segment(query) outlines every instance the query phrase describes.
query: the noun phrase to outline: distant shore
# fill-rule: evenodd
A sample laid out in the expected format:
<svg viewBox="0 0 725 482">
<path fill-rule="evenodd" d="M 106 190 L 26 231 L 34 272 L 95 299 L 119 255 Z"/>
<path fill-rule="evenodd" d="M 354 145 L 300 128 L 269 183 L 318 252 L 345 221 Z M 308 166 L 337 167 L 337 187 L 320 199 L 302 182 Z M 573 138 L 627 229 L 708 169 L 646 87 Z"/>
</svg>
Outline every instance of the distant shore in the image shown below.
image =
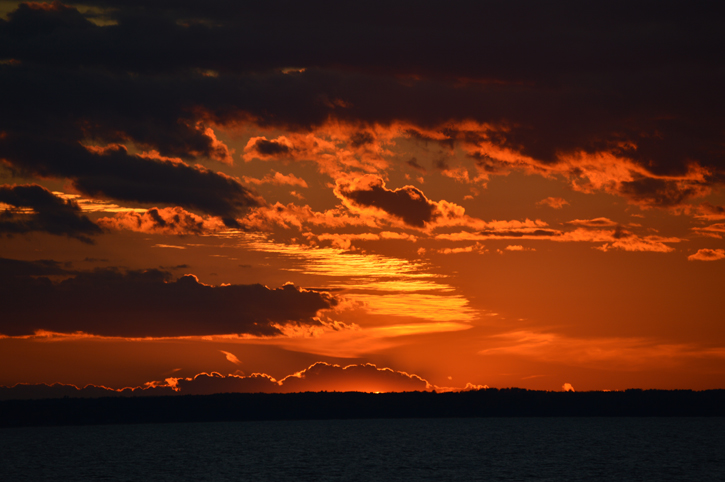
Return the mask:
<svg viewBox="0 0 725 482">
<path fill-rule="evenodd" d="M 725 389 L 700 391 L 680 390 L 644 390 L 634 389 L 612 392 L 548 392 L 512 388 L 443 393 L 425 392 L 383 393 L 379 394 L 356 392 L 314 392 L 283 394 L 243 393 L 149 397 L 72 398 L 0 401 L 0 427 L 159 423 L 325 419 L 519 417 L 622 417 L 725 416 Z"/>
</svg>

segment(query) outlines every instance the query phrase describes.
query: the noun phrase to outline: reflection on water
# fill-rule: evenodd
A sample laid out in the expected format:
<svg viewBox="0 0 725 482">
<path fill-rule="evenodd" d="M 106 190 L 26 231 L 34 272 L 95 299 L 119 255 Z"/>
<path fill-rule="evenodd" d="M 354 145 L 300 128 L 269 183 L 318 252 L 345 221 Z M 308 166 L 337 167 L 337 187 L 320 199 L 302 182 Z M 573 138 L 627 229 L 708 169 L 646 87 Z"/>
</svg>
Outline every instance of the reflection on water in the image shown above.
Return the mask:
<svg viewBox="0 0 725 482">
<path fill-rule="evenodd" d="M 585 480 L 698 481 L 721 480 L 725 471 L 725 420 L 721 418 L 496 418 L 482 419 L 381 420 L 295 421 L 113 426 L 28 428 L 0 430 L 1 461 L 0 480 L 14 481 L 81 480 L 131 481 L 136 480 L 310 480 L 373 480 L 377 481 L 444 480 Z"/>
</svg>

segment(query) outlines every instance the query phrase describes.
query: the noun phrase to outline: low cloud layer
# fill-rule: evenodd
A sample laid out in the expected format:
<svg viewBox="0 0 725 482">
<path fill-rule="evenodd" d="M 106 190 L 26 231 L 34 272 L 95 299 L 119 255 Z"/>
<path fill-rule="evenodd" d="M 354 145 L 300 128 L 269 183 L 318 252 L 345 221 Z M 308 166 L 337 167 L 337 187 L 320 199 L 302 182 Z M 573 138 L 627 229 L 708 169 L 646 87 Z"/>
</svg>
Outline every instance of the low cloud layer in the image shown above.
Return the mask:
<svg viewBox="0 0 725 482">
<path fill-rule="evenodd" d="M 65 384 L 19 384 L 13 387 L 0 387 L 0 400 L 74 397 L 131 396 L 189 395 L 208 395 L 218 393 L 286 393 L 327 391 L 390 392 L 421 391 L 432 390 L 437 388 L 418 376 L 387 368 L 379 368 L 373 364 L 351 365 L 344 367 L 323 362 L 318 362 L 303 370 L 277 381 L 269 375 L 256 373 L 248 376 L 232 374 L 225 376 L 215 372 L 209 373 L 201 373 L 189 378 L 169 378 L 164 381 L 149 382 L 140 387 L 117 389 L 91 385 L 81 388 Z"/>
</svg>

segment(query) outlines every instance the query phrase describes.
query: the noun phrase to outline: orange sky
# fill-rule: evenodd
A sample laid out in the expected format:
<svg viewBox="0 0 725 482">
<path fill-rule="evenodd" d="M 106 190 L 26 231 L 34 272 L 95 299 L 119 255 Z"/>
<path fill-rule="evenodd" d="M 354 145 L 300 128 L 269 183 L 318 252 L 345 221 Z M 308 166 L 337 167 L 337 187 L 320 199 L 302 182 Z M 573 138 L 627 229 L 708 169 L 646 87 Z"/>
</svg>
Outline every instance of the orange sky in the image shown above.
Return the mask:
<svg viewBox="0 0 725 482">
<path fill-rule="evenodd" d="M 8 104 L 0 114 L 0 385 L 59 383 L 117 388 L 155 385 L 188 386 L 188 390 L 242 390 L 240 382 L 264 390 L 353 390 L 457 389 L 480 385 L 558 390 L 567 382 L 578 390 L 641 388 L 724 388 L 725 329 L 721 297 L 725 267 L 725 122 L 721 86 L 722 25 L 702 12 L 650 12 L 649 24 L 627 9 L 592 18 L 565 1 L 519 20 L 507 4 L 450 10 L 442 3 L 412 19 L 398 3 L 381 18 L 343 5 L 316 17 L 287 4 L 278 25 L 272 7 L 185 5 L 140 10 L 122 1 L 80 4 L 1 4 L 0 86 Z M 323 24 L 337 40 L 332 44 L 315 34 Z"/>
</svg>

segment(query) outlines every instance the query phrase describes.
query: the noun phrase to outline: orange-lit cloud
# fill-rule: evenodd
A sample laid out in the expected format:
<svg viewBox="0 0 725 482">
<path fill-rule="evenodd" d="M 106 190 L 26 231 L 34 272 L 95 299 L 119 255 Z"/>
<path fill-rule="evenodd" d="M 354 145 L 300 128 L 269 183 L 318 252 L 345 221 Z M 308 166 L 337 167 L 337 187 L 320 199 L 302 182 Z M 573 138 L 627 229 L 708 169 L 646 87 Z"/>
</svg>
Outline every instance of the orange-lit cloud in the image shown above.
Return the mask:
<svg viewBox="0 0 725 482">
<path fill-rule="evenodd" d="M 525 247 L 521 245 L 509 245 L 503 250 L 508 251 L 518 252 L 527 251 L 535 251 L 535 248 Z"/>
<path fill-rule="evenodd" d="M 569 204 L 567 201 L 562 198 L 558 197 L 548 197 L 538 202 L 537 201 L 537 205 L 546 206 L 556 209 L 560 209 Z"/>
<path fill-rule="evenodd" d="M 595 248 L 605 252 L 614 249 L 635 252 L 656 252 L 667 253 L 675 250 L 667 244 L 681 242 L 681 238 L 652 235 L 639 236 L 618 226 L 613 230 L 609 230 L 582 228 L 578 228 L 572 231 L 563 231 L 547 229 L 539 229 L 531 227 L 510 229 L 489 229 L 476 233 L 463 231 L 455 233 L 441 234 L 436 235 L 434 239 L 453 241 L 478 241 L 495 239 L 506 240 L 520 239 L 531 240 L 565 242 L 605 242 Z"/>
<path fill-rule="evenodd" d="M 725 223 L 717 223 L 712 225 L 704 227 L 693 228 L 694 232 L 699 235 L 721 239 L 725 233 Z"/>
<path fill-rule="evenodd" d="M 607 218 L 600 217 L 595 219 L 583 220 L 578 219 L 566 222 L 565 224 L 574 226 L 593 227 L 614 227 L 619 224 Z"/>
<path fill-rule="evenodd" d="M 205 128 L 200 125 L 196 128 L 204 133 L 203 134 L 208 138 L 209 148 L 209 157 L 223 163 L 231 165 L 233 164 L 233 158 L 234 150 L 229 148 L 221 141 L 217 138 L 212 128 L 208 127 Z M 198 155 L 202 153 L 197 153 Z"/>
<path fill-rule="evenodd" d="M 227 360 L 237 365 L 242 365 L 242 363 L 235 355 L 231 353 L 226 351 L 220 350 L 220 352 L 224 354 Z"/>
<path fill-rule="evenodd" d="M 708 202 L 704 202 L 695 208 L 695 212 L 694 216 L 699 219 L 707 220 L 711 221 L 718 220 L 725 220 L 725 206 L 717 206 L 712 204 Z"/>
<path fill-rule="evenodd" d="M 152 208 L 142 213 L 134 211 L 122 212 L 117 214 L 113 217 L 105 217 L 98 220 L 98 224 L 108 229 L 126 230 L 149 233 L 182 235 L 212 233 L 225 229 L 223 222 L 218 218 L 196 215 L 178 207 L 172 208 Z"/>
<path fill-rule="evenodd" d="M 245 176 L 242 178 L 246 183 L 258 185 L 263 184 L 283 185 L 298 186 L 305 188 L 309 187 L 308 186 L 304 179 L 300 179 L 293 174 L 285 175 L 279 172 L 273 171 L 275 174 L 269 174 L 261 179 L 258 179 Z"/>
<path fill-rule="evenodd" d="M 505 354 L 532 358 L 541 361 L 595 367 L 605 363 L 611 368 L 622 370 L 636 370 L 666 366 L 676 366 L 689 359 L 700 358 L 719 360 L 725 359 L 725 347 L 704 347 L 693 344 L 663 342 L 645 338 L 605 337 L 579 338 L 550 332 L 537 332 L 525 330 L 519 330 L 492 336 L 485 341 L 490 346 L 479 351 L 479 355 L 488 356 L 501 355 Z"/>
<path fill-rule="evenodd" d="M 716 261 L 725 258 L 725 249 L 714 249 L 704 248 L 698 250 L 695 254 L 688 256 L 688 260 L 712 261 Z"/>
</svg>

